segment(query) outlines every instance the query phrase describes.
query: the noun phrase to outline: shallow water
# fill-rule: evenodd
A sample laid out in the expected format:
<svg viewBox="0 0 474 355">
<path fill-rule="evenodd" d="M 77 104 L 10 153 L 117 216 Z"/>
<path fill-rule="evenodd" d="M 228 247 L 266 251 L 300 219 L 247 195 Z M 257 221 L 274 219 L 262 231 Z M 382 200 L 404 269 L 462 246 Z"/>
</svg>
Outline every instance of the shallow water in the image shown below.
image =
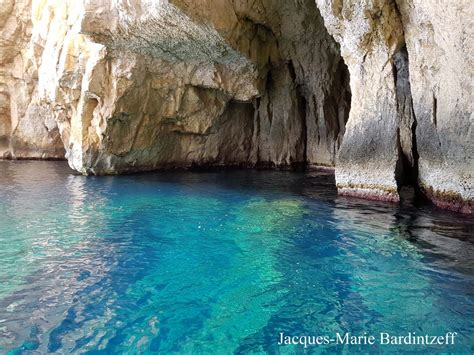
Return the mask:
<svg viewBox="0 0 474 355">
<path fill-rule="evenodd" d="M 431 351 L 474 352 L 474 221 L 467 217 L 406 201 L 402 206 L 337 197 L 332 176 L 323 174 L 255 171 L 156 173 L 116 177 L 85 177 L 72 174 L 64 162 L 0 162 L 0 353 L 70 352 L 137 353 L 157 352 L 168 353 L 321 353 L 339 351 Z M 349 345 L 332 344 L 321 346 L 277 346 L 281 331 L 286 335 L 330 335 L 347 332 L 379 336 L 380 331 L 402 336 L 408 333 L 442 335 L 451 332 L 459 332 L 454 345 L 423 346 Z"/>
</svg>

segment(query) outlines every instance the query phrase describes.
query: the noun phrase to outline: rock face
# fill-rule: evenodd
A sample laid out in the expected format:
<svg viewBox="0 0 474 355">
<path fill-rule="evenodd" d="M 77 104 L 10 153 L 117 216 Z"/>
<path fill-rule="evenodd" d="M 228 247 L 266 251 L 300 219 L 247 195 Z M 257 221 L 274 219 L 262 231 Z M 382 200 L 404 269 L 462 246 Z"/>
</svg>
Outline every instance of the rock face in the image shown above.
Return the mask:
<svg viewBox="0 0 474 355">
<path fill-rule="evenodd" d="M 194 18 L 205 19 L 213 25 L 231 46 L 251 60 L 259 75 L 259 93 L 253 104 L 256 114 L 251 154 L 252 164 L 287 166 L 295 163 L 322 166 L 334 166 L 336 154 L 341 142 L 350 107 L 350 96 L 348 70 L 339 53 L 338 45 L 328 34 L 314 1 L 285 1 L 281 0 L 239 1 L 211 1 L 203 2 L 199 5 L 194 1 L 181 0 L 173 2 Z M 226 14 L 217 11 L 208 11 L 217 4 Z"/>
<path fill-rule="evenodd" d="M 112 174 L 161 168 L 199 166 L 257 166 L 285 168 L 315 166 L 335 167 L 339 193 L 398 202 L 401 185 L 415 185 L 442 207 L 472 212 L 473 191 L 472 86 L 472 32 L 469 26 L 474 4 L 467 0 L 448 5 L 417 0 L 298 0 L 90 0 L 5 0 L 0 11 L 0 156 L 16 158 L 67 158 L 71 167 L 84 174 Z"/>
<path fill-rule="evenodd" d="M 40 19 L 39 14 L 43 10 L 29 0 L 4 0 L 0 10 L 0 157 L 35 158 L 60 158 L 64 156 L 64 149 L 60 136 L 57 123 L 48 106 L 43 103 L 38 88 L 38 78 L 41 73 L 43 60 L 51 54 L 44 50 L 47 40 L 44 36 L 46 29 L 52 25 L 46 18 Z M 51 28 L 52 32 L 59 28 Z"/>
<path fill-rule="evenodd" d="M 424 194 L 440 206 L 469 213 L 473 213 L 474 187 L 473 172 L 474 168 L 472 126 L 473 36 L 470 24 L 474 10 L 474 3 L 467 1 L 453 3 L 410 0 L 384 1 L 380 0 L 352 1 L 329 1 L 317 0 L 318 4 L 329 31 L 341 45 L 342 55 L 349 68 L 353 98 L 350 115 L 336 170 L 336 180 L 340 193 L 379 199 L 398 200 L 397 190 L 404 184 L 408 183 L 420 187 Z"/>
<path fill-rule="evenodd" d="M 327 32 L 314 2 L 310 0 L 289 4 L 285 1 L 175 1 L 171 3 L 152 1 L 45 1 L 33 0 L 31 18 L 33 36 L 23 34 L 26 47 L 37 47 L 43 49 L 34 59 L 38 62 L 35 74 L 31 79 L 31 94 L 24 101 L 29 105 L 38 105 L 30 112 L 43 112 L 54 125 L 57 140 L 60 131 L 68 161 L 73 168 L 85 174 L 110 174 L 167 167 L 185 167 L 193 165 L 228 165 L 292 167 L 302 165 L 334 166 L 337 151 L 342 139 L 350 105 L 349 77 L 336 43 Z M 44 126 L 42 118 L 20 115 L 23 122 Z M 15 129 L 7 125 L 14 121 L 13 115 L 9 118 L 6 106 L 4 137 Z M 8 153 L 19 158 L 18 149 L 10 144 Z M 4 106 L 17 99 L 6 97 Z M 36 130 L 37 136 L 45 138 L 44 132 Z M 14 90 L 7 90 L 8 95 L 15 95 Z M 24 134 L 26 143 L 31 135 Z"/>
<path fill-rule="evenodd" d="M 385 200 L 398 201 L 396 170 L 398 159 L 398 116 L 396 74 L 392 59 L 403 43 L 403 28 L 395 7 L 384 1 L 366 1 L 357 6 L 356 2 L 330 1 L 318 0 L 318 5 L 324 17 L 328 30 L 341 45 L 341 52 L 349 68 L 351 80 L 351 89 L 353 96 L 349 120 L 339 157 L 336 173 L 337 188 L 341 193 Z"/>
<path fill-rule="evenodd" d="M 474 212 L 474 151 L 473 120 L 474 40 L 472 22 L 474 15 L 474 2 L 463 0 L 447 4 L 417 0 L 397 1 L 401 15 L 409 57 L 410 80 L 412 89 L 414 113 L 417 121 L 416 136 L 419 159 L 419 184 L 427 196 L 440 206 L 472 213 Z"/>
</svg>

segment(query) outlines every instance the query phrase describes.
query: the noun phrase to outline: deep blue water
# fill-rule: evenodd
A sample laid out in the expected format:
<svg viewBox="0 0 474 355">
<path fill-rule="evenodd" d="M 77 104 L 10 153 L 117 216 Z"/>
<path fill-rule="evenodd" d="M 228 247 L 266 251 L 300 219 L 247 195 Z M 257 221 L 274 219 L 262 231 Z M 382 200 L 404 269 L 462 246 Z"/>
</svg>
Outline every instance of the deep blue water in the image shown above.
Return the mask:
<svg viewBox="0 0 474 355">
<path fill-rule="evenodd" d="M 465 216 L 442 211 L 428 205 L 414 205 L 409 199 L 400 205 L 373 202 L 337 197 L 333 177 L 325 174 L 257 171 L 183 172 L 154 173 L 116 177 L 85 177 L 72 174 L 64 162 L 0 162 L 0 353 L 182 353 L 186 354 L 375 352 L 390 351 L 474 353 L 474 221 Z M 280 332 L 290 336 L 350 334 L 379 336 L 381 331 L 396 335 L 416 334 L 444 335 L 448 332 L 458 332 L 454 345 L 422 346 L 354 345 L 278 346 Z"/>
</svg>

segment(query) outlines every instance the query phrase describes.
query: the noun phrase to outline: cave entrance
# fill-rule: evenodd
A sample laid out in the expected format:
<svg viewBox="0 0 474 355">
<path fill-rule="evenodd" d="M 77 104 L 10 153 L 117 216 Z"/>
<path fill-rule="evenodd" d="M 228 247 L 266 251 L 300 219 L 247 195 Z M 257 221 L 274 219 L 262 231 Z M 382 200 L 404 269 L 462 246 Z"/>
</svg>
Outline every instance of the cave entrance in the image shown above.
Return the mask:
<svg viewBox="0 0 474 355">
<path fill-rule="evenodd" d="M 239 14 L 242 34 L 234 45 L 257 65 L 260 77 L 261 95 L 253 101 L 254 111 L 254 126 L 252 160 L 257 167 L 297 168 L 334 167 L 337 153 L 345 131 L 345 126 L 349 116 L 351 97 L 348 69 L 341 56 L 339 45 L 328 33 L 314 0 L 297 1 L 275 0 L 265 8 L 265 14 L 255 13 L 250 9 Z"/>
<path fill-rule="evenodd" d="M 107 61 L 98 63 L 97 72 L 110 73 L 109 67 L 130 70 L 130 82 L 135 83 L 123 90 L 116 87 L 114 78 L 103 89 L 103 95 L 113 95 L 113 112 L 104 117 L 105 108 L 90 100 L 82 113 L 82 125 L 98 144 L 92 150 L 87 140 L 81 147 L 83 156 L 80 170 L 101 173 L 155 169 L 159 167 L 220 166 L 268 167 L 287 169 L 324 167 L 333 169 L 350 112 L 351 96 L 348 69 L 341 56 L 339 45 L 328 32 L 314 0 L 271 0 L 214 2 L 230 6 L 209 11 L 209 3 L 176 0 L 172 2 L 190 18 L 171 16 L 169 29 L 152 29 L 145 33 L 151 41 L 145 41 L 135 34 L 131 44 L 118 44 L 107 53 Z M 131 34 L 142 31 L 148 24 L 129 29 Z M 137 58 L 132 67 L 124 65 L 130 58 Z M 96 120 L 91 116 L 100 111 Z M 166 33 L 173 37 L 168 42 Z"/>
</svg>

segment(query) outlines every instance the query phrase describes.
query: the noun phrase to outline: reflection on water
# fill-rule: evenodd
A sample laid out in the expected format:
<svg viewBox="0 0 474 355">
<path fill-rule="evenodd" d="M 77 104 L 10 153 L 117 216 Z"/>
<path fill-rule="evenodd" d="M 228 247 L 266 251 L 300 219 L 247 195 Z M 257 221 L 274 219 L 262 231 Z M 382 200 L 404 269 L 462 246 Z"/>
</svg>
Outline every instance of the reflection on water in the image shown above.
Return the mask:
<svg viewBox="0 0 474 355">
<path fill-rule="evenodd" d="M 198 173 L 162 173 L 115 177 L 84 177 L 72 174 L 62 162 L 0 162 L 0 351 L 78 352 L 103 350 L 108 353 L 130 352 L 227 353 L 268 352 L 292 353 L 299 348 L 277 346 L 279 332 L 294 335 L 329 335 L 339 332 L 378 334 L 383 331 L 404 335 L 409 331 L 439 335 L 455 331 L 460 334 L 457 343 L 447 351 L 474 351 L 474 270 L 473 221 L 467 217 L 443 211 L 407 200 L 401 205 L 389 204 L 337 197 L 332 175 L 314 173 L 262 172 L 243 171 Z M 395 346 L 390 348 L 351 346 L 348 351 L 407 350 Z M 316 352 L 344 349 L 333 345 L 308 350 Z M 414 348 L 409 350 L 426 351 L 447 350 L 443 347 Z"/>
</svg>

